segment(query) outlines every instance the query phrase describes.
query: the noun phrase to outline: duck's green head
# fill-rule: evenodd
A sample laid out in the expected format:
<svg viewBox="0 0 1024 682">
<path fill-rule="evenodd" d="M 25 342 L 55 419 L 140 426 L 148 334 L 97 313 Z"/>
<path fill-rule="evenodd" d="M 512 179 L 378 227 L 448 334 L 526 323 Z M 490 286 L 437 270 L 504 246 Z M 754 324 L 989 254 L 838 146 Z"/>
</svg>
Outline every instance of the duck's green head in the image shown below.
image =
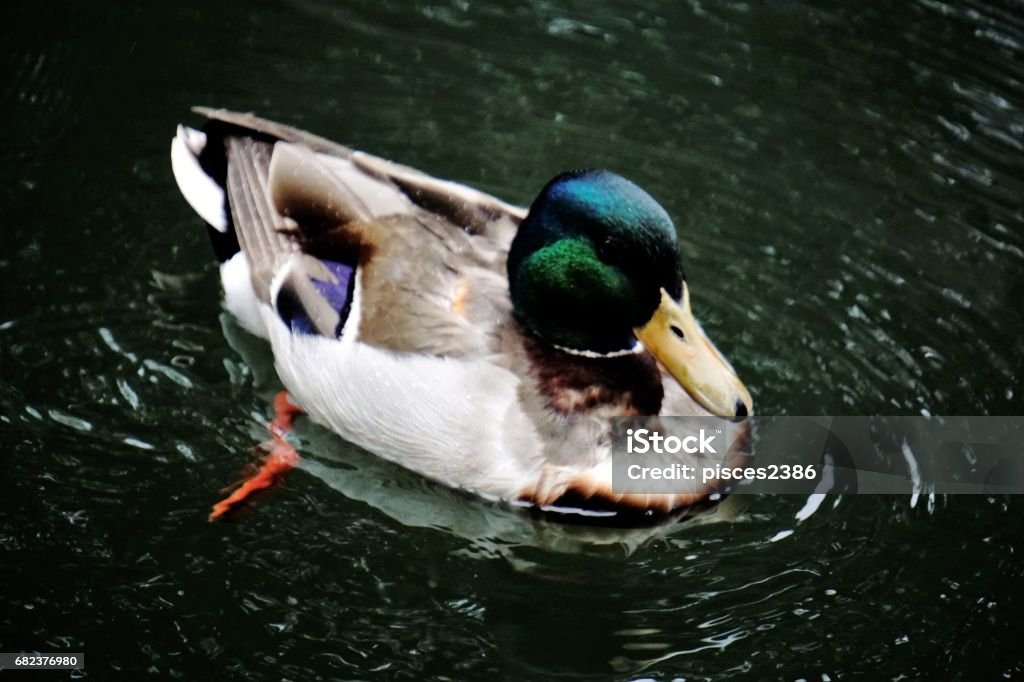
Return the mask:
<svg viewBox="0 0 1024 682">
<path fill-rule="evenodd" d="M 752 398 L 728 362 L 711 343 L 690 311 L 689 294 L 679 255 L 675 226 L 665 210 L 639 186 L 607 170 L 586 170 L 562 174 L 548 183 L 532 204 L 513 241 L 508 258 L 510 293 L 517 318 L 538 337 L 567 351 L 581 354 L 614 356 L 633 350 L 639 341 L 671 372 L 690 395 L 711 413 L 723 416 L 744 416 L 752 410 Z"/>
</svg>

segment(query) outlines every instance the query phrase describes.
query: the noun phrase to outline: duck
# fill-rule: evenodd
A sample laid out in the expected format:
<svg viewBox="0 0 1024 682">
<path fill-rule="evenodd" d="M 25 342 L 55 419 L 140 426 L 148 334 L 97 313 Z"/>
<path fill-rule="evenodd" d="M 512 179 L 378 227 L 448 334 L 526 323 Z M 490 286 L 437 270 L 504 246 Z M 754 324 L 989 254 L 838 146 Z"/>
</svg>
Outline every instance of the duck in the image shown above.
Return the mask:
<svg viewBox="0 0 1024 682">
<path fill-rule="evenodd" d="M 610 423 L 616 417 L 702 416 L 741 420 L 754 412 L 751 394 L 694 316 L 674 222 L 664 208 L 637 184 L 607 169 L 564 171 L 545 184 L 528 208 L 253 114 L 197 106 L 193 112 L 206 120 L 200 129 L 179 125 L 171 144 L 171 166 L 180 193 L 207 226 L 220 271 L 224 305 L 245 330 L 269 342 L 288 406 L 363 449 L 443 485 L 494 500 L 541 509 L 630 516 L 664 516 L 706 505 L 719 494 L 714 481 L 677 493 L 621 492 L 612 483 Z"/>
</svg>

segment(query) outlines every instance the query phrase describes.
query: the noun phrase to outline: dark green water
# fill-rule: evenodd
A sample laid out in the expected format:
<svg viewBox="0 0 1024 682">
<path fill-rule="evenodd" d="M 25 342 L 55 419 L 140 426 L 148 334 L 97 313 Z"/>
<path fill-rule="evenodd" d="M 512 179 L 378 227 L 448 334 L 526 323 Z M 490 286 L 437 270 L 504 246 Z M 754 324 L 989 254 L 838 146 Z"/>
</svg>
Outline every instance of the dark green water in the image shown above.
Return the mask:
<svg viewBox="0 0 1024 682">
<path fill-rule="evenodd" d="M 808 517 L 802 497 L 730 499 L 709 522 L 598 540 L 439 488 L 355 450 L 309 423 L 300 427 L 306 465 L 236 523 L 208 524 L 208 508 L 253 456 L 275 387 L 266 356 L 242 357 L 221 326 L 217 277 L 204 232 L 173 186 L 168 140 L 193 103 L 252 110 L 525 203 L 551 174 L 576 166 L 609 166 L 646 186 L 678 219 L 696 311 L 750 386 L 761 414 L 1022 414 L 1024 358 L 1024 6 L 1011 0 L 990 4 L 928 0 L 864 7 L 859 3 L 574 2 L 547 0 L 505 4 L 297 0 L 279 3 L 7 3 L 0 11 L 3 79 L 0 83 L 0 605 L 0 650 L 85 650 L 91 679 L 629 679 L 1000 679 L 1024 676 L 1019 639 L 1024 608 L 1021 499 L 985 497 L 829 497 Z"/>
</svg>

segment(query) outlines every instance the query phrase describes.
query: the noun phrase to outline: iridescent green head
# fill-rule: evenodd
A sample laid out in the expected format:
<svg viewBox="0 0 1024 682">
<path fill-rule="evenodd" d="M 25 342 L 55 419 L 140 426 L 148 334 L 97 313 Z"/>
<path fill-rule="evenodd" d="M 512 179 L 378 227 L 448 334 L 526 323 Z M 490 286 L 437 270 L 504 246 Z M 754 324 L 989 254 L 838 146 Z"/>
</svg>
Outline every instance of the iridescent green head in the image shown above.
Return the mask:
<svg viewBox="0 0 1024 682">
<path fill-rule="evenodd" d="M 549 342 L 566 348 L 603 354 L 632 348 L 637 342 L 633 329 L 646 323 L 660 304 L 662 287 L 678 300 L 681 293 L 683 277 L 675 226 L 665 210 L 644 190 L 619 175 L 603 170 L 585 170 L 561 174 L 546 185 L 532 205 L 513 242 L 508 261 L 510 291 L 516 315 L 524 325 Z"/>
<path fill-rule="evenodd" d="M 644 190 L 624 178 L 603 169 L 564 173 L 548 183 L 532 204 L 513 241 L 507 261 L 511 300 L 517 319 L 536 336 L 566 351 L 585 354 L 614 355 L 636 348 L 638 340 L 653 354 L 693 397 L 711 413 L 726 416 L 747 415 L 751 409 L 750 394 L 692 316 L 678 248 L 675 226 L 665 210 Z"/>
</svg>

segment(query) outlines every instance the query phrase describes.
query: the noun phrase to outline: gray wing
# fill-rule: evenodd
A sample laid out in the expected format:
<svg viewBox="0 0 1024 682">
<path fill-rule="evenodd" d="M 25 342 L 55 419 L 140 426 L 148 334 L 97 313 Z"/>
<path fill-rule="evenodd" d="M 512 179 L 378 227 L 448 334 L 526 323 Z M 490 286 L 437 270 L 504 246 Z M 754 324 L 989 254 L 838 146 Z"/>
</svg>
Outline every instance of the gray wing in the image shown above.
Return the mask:
<svg viewBox="0 0 1024 682">
<path fill-rule="evenodd" d="M 247 114 L 201 108 L 195 110 L 209 118 L 206 147 L 197 158 L 214 180 L 223 184 L 228 216 L 250 269 L 254 291 L 261 300 L 271 303 L 293 328 L 325 335 L 337 335 L 345 321 L 355 269 L 359 268 L 368 310 L 359 330 L 365 341 L 397 350 L 455 355 L 486 345 L 480 330 L 502 322 L 507 314 L 504 258 L 512 237 L 525 211 L 474 189 L 428 176 L 414 169 L 353 150 L 308 133 Z"/>
<path fill-rule="evenodd" d="M 274 149 L 273 144 L 246 137 L 227 137 L 224 142 L 227 165 L 226 192 L 228 206 L 240 247 L 249 265 L 253 288 L 260 300 L 273 303 L 280 311 L 283 300 L 301 308 L 311 327 L 321 334 L 334 335 L 340 324 L 340 314 L 313 284 L 314 280 L 331 281 L 335 279 L 319 260 L 301 253 L 298 241 L 288 233 L 294 231 L 292 224 L 279 210 L 273 199 L 270 178 L 270 170 Z M 276 292 L 272 292 L 273 279 L 281 276 Z"/>
</svg>

